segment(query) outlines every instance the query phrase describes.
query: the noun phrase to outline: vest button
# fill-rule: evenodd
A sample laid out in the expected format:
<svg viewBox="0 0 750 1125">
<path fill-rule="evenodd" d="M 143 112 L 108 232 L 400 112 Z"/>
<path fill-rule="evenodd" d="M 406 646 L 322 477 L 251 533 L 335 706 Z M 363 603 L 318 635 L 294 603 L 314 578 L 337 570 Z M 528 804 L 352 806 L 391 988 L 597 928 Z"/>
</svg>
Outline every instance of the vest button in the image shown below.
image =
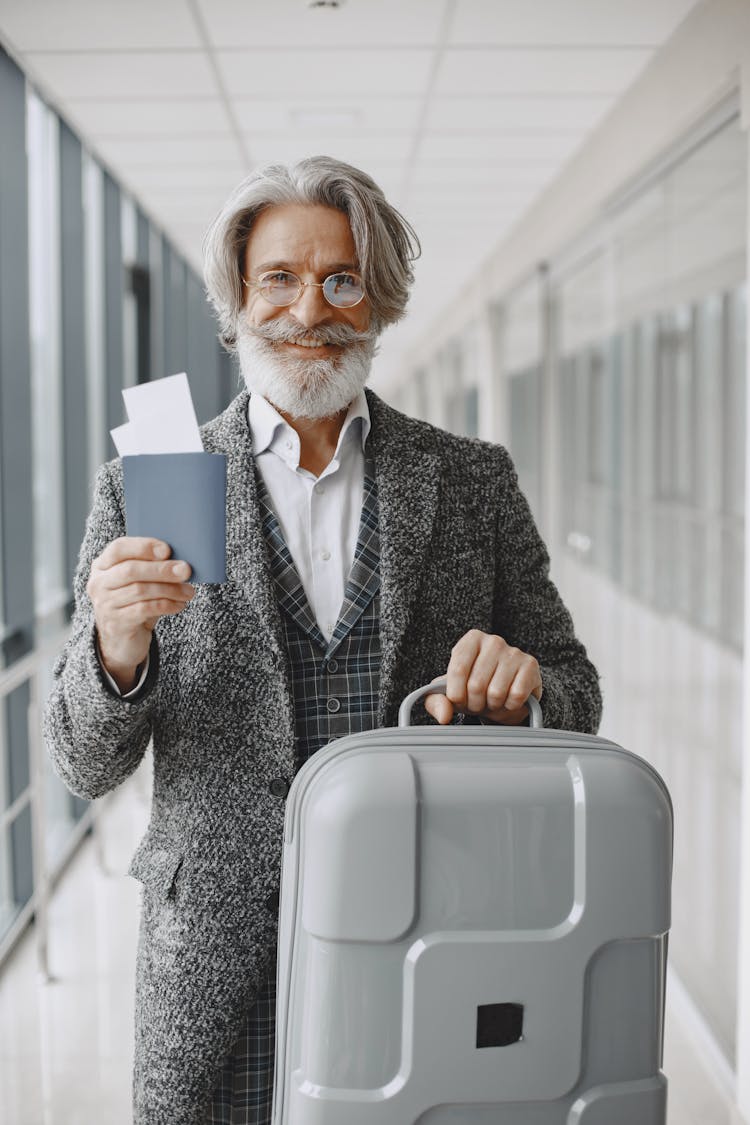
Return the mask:
<svg viewBox="0 0 750 1125">
<path fill-rule="evenodd" d="M 281 798 L 286 797 L 290 787 L 288 782 L 283 778 L 273 778 L 269 785 L 269 791 L 273 796 Z"/>
<path fill-rule="evenodd" d="M 280 896 L 278 891 L 274 891 L 266 900 L 265 904 L 268 910 L 272 912 L 278 913 L 280 900 Z"/>
<path fill-rule="evenodd" d="M 338 669 L 338 662 L 334 659 L 332 659 L 327 662 L 327 666 L 326 670 L 331 673 L 335 673 Z"/>
<path fill-rule="evenodd" d="M 329 698 L 326 705 L 329 712 L 334 713 L 339 711 L 341 707 L 341 703 L 339 699 L 335 698 Z"/>
</svg>

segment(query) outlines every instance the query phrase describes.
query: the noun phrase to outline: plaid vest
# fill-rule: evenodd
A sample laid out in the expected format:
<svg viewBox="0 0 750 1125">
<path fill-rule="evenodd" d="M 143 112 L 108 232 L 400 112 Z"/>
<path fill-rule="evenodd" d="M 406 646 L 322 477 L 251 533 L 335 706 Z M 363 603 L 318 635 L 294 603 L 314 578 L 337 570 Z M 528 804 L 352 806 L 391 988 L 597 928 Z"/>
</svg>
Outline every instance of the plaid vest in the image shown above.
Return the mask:
<svg viewBox="0 0 750 1125">
<path fill-rule="evenodd" d="M 263 532 L 283 626 L 288 655 L 295 717 L 296 769 L 325 744 L 338 737 L 375 728 L 377 724 L 380 666 L 380 587 L 378 507 L 374 465 L 366 461 L 363 504 L 357 543 L 338 620 L 329 643 L 325 640 L 312 611 L 261 476 L 257 474 Z"/>
</svg>

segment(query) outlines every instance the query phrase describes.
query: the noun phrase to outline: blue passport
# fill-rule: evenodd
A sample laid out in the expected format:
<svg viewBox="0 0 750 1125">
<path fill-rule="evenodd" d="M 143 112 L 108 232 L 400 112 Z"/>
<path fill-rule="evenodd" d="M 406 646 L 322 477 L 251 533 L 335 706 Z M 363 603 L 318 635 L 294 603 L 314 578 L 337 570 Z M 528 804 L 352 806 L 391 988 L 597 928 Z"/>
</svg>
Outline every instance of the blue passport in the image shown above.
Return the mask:
<svg viewBox="0 0 750 1125">
<path fill-rule="evenodd" d="M 167 542 L 172 549 L 172 559 L 186 561 L 192 566 L 191 583 L 222 583 L 226 581 L 226 455 L 201 452 L 133 455 L 122 457 L 127 535 L 153 537 Z"/>
</svg>

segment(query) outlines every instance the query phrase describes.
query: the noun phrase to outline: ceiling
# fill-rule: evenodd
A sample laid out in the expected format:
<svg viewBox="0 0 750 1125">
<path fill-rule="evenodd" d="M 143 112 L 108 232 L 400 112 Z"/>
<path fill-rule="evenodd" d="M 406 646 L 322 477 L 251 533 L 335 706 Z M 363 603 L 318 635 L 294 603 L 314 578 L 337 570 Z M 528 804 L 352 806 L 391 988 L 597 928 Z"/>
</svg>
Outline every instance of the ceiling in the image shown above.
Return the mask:
<svg viewBox="0 0 750 1125">
<path fill-rule="evenodd" d="M 303 0 L 0 0 L 0 40 L 87 144 L 199 270 L 201 241 L 206 227 L 234 185 L 255 166 L 323 152 L 363 167 L 416 227 L 423 248 L 409 317 L 385 336 L 378 368 L 398 364 L 398 357 L 451 299 L 473 268 L 501 241 L 695 5 L 697 0 L 342 0 L 337 7 L 315 6 Z"/>
</svg>

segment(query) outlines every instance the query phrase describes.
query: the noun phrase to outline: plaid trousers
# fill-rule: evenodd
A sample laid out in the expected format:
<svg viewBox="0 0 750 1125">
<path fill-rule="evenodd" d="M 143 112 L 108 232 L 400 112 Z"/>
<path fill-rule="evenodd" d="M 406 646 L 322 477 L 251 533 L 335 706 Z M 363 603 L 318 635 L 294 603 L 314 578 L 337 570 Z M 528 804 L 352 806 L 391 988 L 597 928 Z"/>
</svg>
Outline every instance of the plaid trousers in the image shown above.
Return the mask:
<svg viewBox="0 0 750 1125">
<path fill-rule="evenodd" d="M 282 619 L 289 659 L 295 716 L 297 769 L 324 744 L 343 735 L 371 729 L 376 725 L 380 662 L 379 609 L 379 539 L 377 493 L 373 467 L 366 463 L 363 506 L 356 549 L 338 621 L 330 642 L 326 642 L 314 617 L 260 475 L 257 480 L 268 557 Z M 212 1103 L 205 1125 L 270 1125 L 274 1070 L 276 1001 L 274 964 L 246 1020 L 236 1045 L 220 1066 Z"/>
<path fill-rule="evenodd" d="M 265 984 L 248 1014 L 242 1034 L 232 1051 L 225 1059 L 220 1068 L 211 1106 L 205 1121 L 207 1125 L 270 1125 L 273 1093 L 276 1009 L 276 963 L 270 966 Z"/>
</svg>

